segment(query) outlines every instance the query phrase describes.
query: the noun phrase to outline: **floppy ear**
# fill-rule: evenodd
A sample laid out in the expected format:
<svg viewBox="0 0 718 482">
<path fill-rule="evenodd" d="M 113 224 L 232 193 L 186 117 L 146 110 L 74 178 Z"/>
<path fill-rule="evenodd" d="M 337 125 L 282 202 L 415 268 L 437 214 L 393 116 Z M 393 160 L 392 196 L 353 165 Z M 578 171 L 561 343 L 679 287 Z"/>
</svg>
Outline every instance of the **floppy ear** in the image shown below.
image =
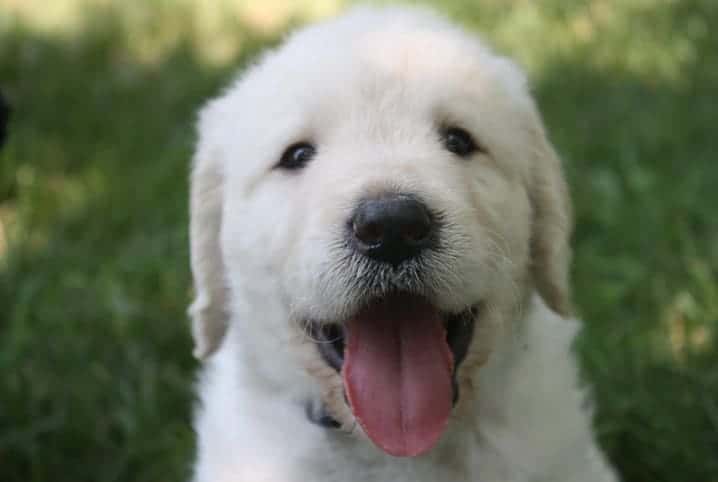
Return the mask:
<svg viewBox="0 0 718 482">
<path fill-rule="evenodd" d="M 211 354 L 219 347 L 227 329 L 228 319 L 227 303 L 228 299 L 223 257 L 219 240 L 222 221 L 223 188 L 221 167 L 212 152 L 201 141 L 194 159 L 191 176 L 190 209 L 191 266 L 196 297 L 188 310 L 192 320 L 192 331 L 195 344 L 194 355 L 202 360 Z"/>
<path fill-rule="evenodd" d="M 556 312 L 564 316 L 570 316 L 572 308 L 569 280 L 569 270 L 571 258 L 570 239 L 572 228 L 572 218 L 569 192 L 562 173 L 561 162 L 548 140 L 537 112 L 534 112 L 535 121 L 532 128 L 533 146 L 534 152 L 529 190 L 533 211 L 533 220 L 531 246 L 531 273 L 535 287 L 548 306 Z"/>
</svg>

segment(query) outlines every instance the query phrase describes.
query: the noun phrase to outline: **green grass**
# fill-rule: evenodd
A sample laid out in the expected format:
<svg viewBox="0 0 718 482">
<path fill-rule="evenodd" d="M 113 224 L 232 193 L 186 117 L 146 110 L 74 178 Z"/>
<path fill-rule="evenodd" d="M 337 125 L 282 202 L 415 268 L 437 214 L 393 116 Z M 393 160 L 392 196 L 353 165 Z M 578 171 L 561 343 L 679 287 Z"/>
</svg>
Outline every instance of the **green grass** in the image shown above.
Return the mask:
<svg viewBox="0 0 718 482">
<path fill-rule="evenodd" d="M 194 138 L 193 121 L 198 106 L 221 87 L 241 65 L 279 37 L 260 33 L 241 21 L 225 23 L 219 38 L 208 38 L 187 2 L 154 1 L 87 7 L 68 29 L 48 29 L 32 22 L 32 16 L 0 15 L 0 87 L 14 105 L 10 142 L 0 154 L 0 388 L 0 478 L 3 482 L 66 481 L 180 481 L 188 477 L 194 438 L 190 426 L 194 363 L 185 312 L 190 294 L 187 243 L 187 171 Z M 628 482 L 718 482 L 718 175 L 716 129 L 718 118 L 718 3 L 711 0 L 617 0 L 547 1 L 451 0 L 441 8 L 469 27 L 481 29 L 487 38 L 527 66 L 552 138 L 565 160 L 576 209 L 574 285 L 586 327 L 577 345 L 585 375 L 596 396 L 596 426 L 602 444 Z M 225 46 L 225 62 L 209 61 L 212 41 Z"/>
</svg>

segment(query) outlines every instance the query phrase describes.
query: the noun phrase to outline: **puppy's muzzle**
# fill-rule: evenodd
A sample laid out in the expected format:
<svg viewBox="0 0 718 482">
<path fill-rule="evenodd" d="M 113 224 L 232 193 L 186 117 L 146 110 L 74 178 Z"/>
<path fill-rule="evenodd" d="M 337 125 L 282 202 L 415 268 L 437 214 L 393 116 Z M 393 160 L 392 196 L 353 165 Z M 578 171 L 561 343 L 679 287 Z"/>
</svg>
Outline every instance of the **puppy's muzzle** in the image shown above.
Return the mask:
<svg viewBox="0 0 718 482">
<path fill-rule="evenodd" d="M 421 252 L 434 244 L 437 228 L 431 213 L 424 203 L 409 194 L 391 193 L 361 200 L 349 220 L 350 232 L 354 248 L 362 254 L 376 261 L 390 264 L 397 266 L 403 262 L 417 257 Z"/>
</svg>

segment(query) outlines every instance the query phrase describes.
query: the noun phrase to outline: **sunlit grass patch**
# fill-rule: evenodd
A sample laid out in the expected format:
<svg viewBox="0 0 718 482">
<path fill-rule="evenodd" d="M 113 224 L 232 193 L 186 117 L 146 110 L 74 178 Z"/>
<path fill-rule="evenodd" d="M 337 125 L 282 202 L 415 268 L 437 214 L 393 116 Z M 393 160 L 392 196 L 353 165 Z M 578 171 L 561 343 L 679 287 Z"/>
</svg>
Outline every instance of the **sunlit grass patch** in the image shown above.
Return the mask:
<svg viewBox="0 0 718 482">
<path fill-rule="evenodd" d="M 105 0 L 56 0 L 48 3 L 35 0 L 4 0 L 6 19 L 0 21 L 0 29 L 17 25 L 58 38 L 66 38 L 89 29 L 105 29 L 108 23 L 121 33 L 130 53 L 137 60 L 146 63 L 158 62 L 181 43 L 185 43 L 195 50 L 201 61 L 217 65 L 228 62 L 239 54 L 242 47 L 242 31 L 251 30 L 260 35 L 276 35 L 290 24 L 322 18 L 337 12 L 343 2 L 339 0 L 302 0 L 280 1 L 214 0 L 210 2 L 201 2 L 190 0 L 131 0 L 124 2 Z"/>
</svg>

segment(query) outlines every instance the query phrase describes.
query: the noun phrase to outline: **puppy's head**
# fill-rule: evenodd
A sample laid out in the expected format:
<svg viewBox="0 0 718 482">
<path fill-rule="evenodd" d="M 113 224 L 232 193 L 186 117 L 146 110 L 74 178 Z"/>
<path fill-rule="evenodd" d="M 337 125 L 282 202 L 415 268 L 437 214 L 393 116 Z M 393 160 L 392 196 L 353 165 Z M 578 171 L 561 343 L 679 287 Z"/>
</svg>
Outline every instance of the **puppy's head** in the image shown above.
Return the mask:
<svg viewBox="0 0 718 482">
<path fill-rule="evenodd" d="M 401 10 L 362 10 L 300 32 L 246 73 L 225 95 L 206 106 L 200 121 L 200 137 L 192 178 L 192 263 L 197 295 L 191 310 L 198 356 L 205 357 L 219 346 L 233 310 L 264 316 L 240 321 L 270 336 L 278 330 L 303 334 L 309 354 L 301 359 L 324 389 L 327 411 L 344 426 L 357 421 L 374 443 L 392 455 L 415 455 L 429 450 L 439 439 L 457 402 L 470 398 L 472 375 L 490 354 L 494 331 L 518 312 L 532 290 L 537 290 L 554 310 L 565 315 L 569 305 L 567 281 L 569 218 L 567 196 L 558 160 L 548 142 L 521 72 L 509 61 L 492 53 L 478 41 L 427 13 Z"/>
</svg>

